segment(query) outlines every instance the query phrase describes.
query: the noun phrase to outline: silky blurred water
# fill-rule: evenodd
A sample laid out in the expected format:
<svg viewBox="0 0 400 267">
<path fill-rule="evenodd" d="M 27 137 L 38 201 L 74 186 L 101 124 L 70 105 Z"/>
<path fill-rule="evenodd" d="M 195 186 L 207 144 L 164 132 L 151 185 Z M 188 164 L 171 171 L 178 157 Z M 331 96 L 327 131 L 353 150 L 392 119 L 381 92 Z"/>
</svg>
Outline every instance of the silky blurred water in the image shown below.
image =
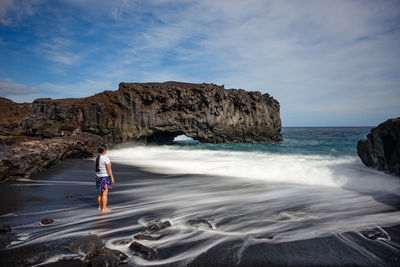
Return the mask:
<svg viewBox="0 0 400 267">
<path fill-rule="evenodd" d="M 165 145 L 135 146 L 128 145 L 108 152 L 116 175 L 116 183 L 110 194 L 110 205 L 113 210 L 106 214 L 99 214 L 95 202 L 92 162 L 84 164 L 80 167 L 66 170 L 47 181 L 32 182 L 24 185 L 30 187 L 42 185 L 36 194 L 48 194 L 49 202 L 58 204 L 46 211 L 45 215 L 55 218 L 57 223 L 50 227 L 42 228 L 34 222 L 43 215 L 43 211 L 34 207 L 28 208 L 16 214 L 4 215 L 16 220 L 20 224 L 18 228 L 22 240 L 12 244 L 18 246 L 91 233 L 99 234 L 105 238 L 107 247 L 121 250 L 130 256 L 130 262 L 135 264 L 150 265 L 169 263 L 184 264 L 220 244 L 239 240 L 248 246 L 259 243 L 276 244 L 341 234 L 350 231 L 359 232 L 363 230 L 399 224 L 400 179 L 365 167 L 356 156 L 356 143 L 369 132 L 369 128 L 283 128 L 285 141 L 277 144 L 230 144 L 220 145 L 183 142 Z M 147 261 L 131 252 L 128 247 L 135 234 L 143 232 L 149 223 L 169 220 L 173 226 L 155 235 L 158 240 L 140 242 L 159 251 L 161 259 L 157 261 Z M 54 194 L 61 186 L 66 187 L 77 194 L 71 203 Z M 194 226 L 189 224 L 188 220 L 205 220 L 211 224 L 211 228 L 204 224 Z M 362 254 L 363 248 L 357 243 L 348 244 Z M 156 175 L 133 171 L 133 165 Z M 377 258 L 372 261 L 380 264 L 382 260 Z M 69 177 L 87 177 L 77 180 Z M 240 259 L 241 247 L 236 256 Z"/>
<path fill-rule="evenodd" d="M 283 127 L 282 132 L 285 141 L 274 144 L 250 144 L 246 143 L 234 144 L 213 144 L 186 142 L 177 142 L 172 145 L 177 146 L 181 146 L 181 148 L 190 149 L 221 150 L 235 151 L 264 152 L 287 154 L 316 155 L 345 156 L 343 155 L 357 156 L 356 145 L 358 140 L 365 139 L 371 128 L 372 127 Z"/>
</svg>

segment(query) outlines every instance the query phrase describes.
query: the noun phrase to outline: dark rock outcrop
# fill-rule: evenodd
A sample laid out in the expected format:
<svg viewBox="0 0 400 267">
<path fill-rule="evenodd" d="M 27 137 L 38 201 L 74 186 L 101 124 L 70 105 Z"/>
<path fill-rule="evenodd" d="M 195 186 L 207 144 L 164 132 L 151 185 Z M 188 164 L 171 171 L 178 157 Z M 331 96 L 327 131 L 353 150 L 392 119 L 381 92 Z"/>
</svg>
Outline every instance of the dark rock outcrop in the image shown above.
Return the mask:
<svg viewBox="0 0 400 267">
<path fill-rule="evenodd" d="M 222 86 L 211 84 L 195 84 L 172 82 L 163 83 L 120 83 L 118 91 L 106 91 L 87 98 L 54 100 L 50 99 L 38 99 L 34 101 L 31 111 L 22 123 L 24 130 L 31 135 L 50 137 L 66 135 L 77 129 L 104 137 L 111 143 L 126 141 L 150 142 L 155 141 L 172 141 L 177 135 L 184 134 L 202 142 L 221 143 L 250 142 L 273 142 L 282 140 L 279 102 L 268 94 L 232 89 L 227 90 Z"/>
<path fill-rule="evenodd" d="M 367 136 L 367 140 L 359 140 L 357 146 L 357 153 L 361 160 L 366 166 L 373 167 L 377 169 L 399 175 L 400 177 L 400 117 L 390 119 L 382 123 L 375 128 L 373 128 Z"/>
<path fill-rule="evenodd" d="M 8 179 L 27 178 L 34 174 L 52 166 L 58 161 L 66 158 L 89 157 L 95 155 L 97 148 L 100 144 L 114 144 L 126 141 L 133 141 L 142 143 L 153 142 L 171 142 L 177 135 L 184 134 L 199 141 L 215 143 L 256 142 L 274 142 L 282 140 L 279 103 L 269 95 L 258 92 L 248 92 L 244 90 L 229 89 L 213 84 L 195 84 L 172 82 L 163 83 L 120 83 L 118 91 L 107 91 L 85 98 L 52 100 L 48 99 L 36 99 L 33 104 L 25 103 L 19 104 L 5 98 L 0 98 L 0 174 L 0 180 Z"/>
<path fill-rule="evenodd" d="M 83 133 L 78 136 L 69 136 L 50 138 L 45 139 L 41 138 L 35 138 L 19 136 L 17 137 L 8 137 L 0 138 L 0 180 L 9 179 L 28 178 L 32 175 L 52 166 L 58 161 L 67 158 L 72 158 L 89 157 L 95 155 L 97 151 L 97 147 L 105 141 L 100 136 L 87 133 Z"/>
<path fill-rule="evenodd" d="M 22 119 L 25 118 L 31 109 L 32 105 L 31 103 L 16 103 L 9 99 L 0 96 L 0 135 L 20 135 L 24 133 L 24 132 L 21 126 Z"/>
<path fill-rule="evenodd" d="M 122 252 L 117 250 L 109 249 L 103 246 L 103 242 L 99 236 L 93 235 L 89 235 L 82 238 L 70 246 L 69 249 L 74 252 L 78 253 L 82 253 L 86 255 L 84 261 L 90 262 L 90 266 L 117 266 L 121 263 L 126 263 L 128 256 Z"/>
</svg>

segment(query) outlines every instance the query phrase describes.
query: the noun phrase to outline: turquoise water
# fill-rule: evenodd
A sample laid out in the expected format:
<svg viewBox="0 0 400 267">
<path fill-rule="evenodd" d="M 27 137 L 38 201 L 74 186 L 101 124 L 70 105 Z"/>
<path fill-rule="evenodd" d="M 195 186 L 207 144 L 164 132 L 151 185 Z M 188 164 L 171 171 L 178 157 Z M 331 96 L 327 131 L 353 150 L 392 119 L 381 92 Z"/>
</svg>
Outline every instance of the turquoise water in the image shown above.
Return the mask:
<svg viewBox="0 0 400 267">
<path fill-rule="evenodd" d="M 281 129 L 285 141 L 274 144 L 250 144 L 246 143 L 234 144 L 213 144 L 182 142 L 177 142 L 173 145 L 182 146 L 188 149 L 225 150 L 234 151 L 265 152 L 285 154 L 322 155 L 337 156 L 357 156 L 357 152 L 356 148 L 358 140 L 365 139 L 371 128 L 372 127 L 285 127 Z"/>
</svg>

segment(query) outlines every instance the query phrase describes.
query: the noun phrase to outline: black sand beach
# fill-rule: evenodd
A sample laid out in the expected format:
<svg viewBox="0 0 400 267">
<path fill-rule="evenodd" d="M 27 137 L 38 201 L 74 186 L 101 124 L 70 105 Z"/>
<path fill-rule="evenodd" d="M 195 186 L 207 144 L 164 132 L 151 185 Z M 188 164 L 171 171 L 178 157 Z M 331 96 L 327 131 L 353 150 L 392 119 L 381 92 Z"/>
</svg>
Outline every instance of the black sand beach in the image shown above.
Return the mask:
<svg viewBox="0 0 400 267">
<path fill-rule="evenodd" d="M 70 252 L 68 248 L 78 238 L 92 234 L 100 235 L 106 247 L 122 251 L 130 257 L 124 265 L 183 266 L 263 266 L 267 265 L 282 266 L 326 265 L 337 266 L 400 266 L 400 226 L 383 227 L 368 231 L 335 233 L 318 237 L 292 241 L 279 241 L 281 234 L 273 233 L 247 234 L 231 237 L 241 229 L 232 230 L 229 234 L 220 233 L 227 222 L 216 222 L 214 214 L 198 214 L 191 219 L 204 218 L 211 222 L 212 230 L 204 224 L 186 228 L 180 223 L 179 212 L 189 212 L 192 206 L 201 210 L 202 206 L 196 202 L 196 196 L 192 194 L 193 202 L 187 201 L 191 197 L 184 195 L 186 190 L 183 186 L 185 181 L 201 178 L 193 175 L 172 175 L 152 173 L 136 167 L 118 164 L 113 164 L 116 181 L 109 198 L 109 205 L 113 210 L 107 213 L 98 212 L 93 174 L 93 160 L 65 160 L 53 168 L 37 175 L 28 181 L 2 183 L 0 187 L 0 225 L 10 225 L 14 235 L 20 240 L 13 242 L 9 247 L 0 250 L 0 260 L 3 266 L 17 266 L 32 265 L 53 266 L 84 265 L 79 259 L 85 256 Z M 148 261 L 132 253 L 128 248 L 135 234 L 143 233 L 150 222 L 159 220 L 163 221 L 167 220 L 171 221 L 172 226 L 156 234 L 158 241 L 137 241 L 149 247 L 153 247 L 158 250 L 160 261 Z M 399 210 L 399 200 L 394 200 L 391 195 L 385 199 L 378 199 L 393 209 Z M 158 183 L 158 198 L 153 199 L 146 188 Z M 55 224 L 42 228 L 39 223 L 44 217 L 54 219 Z M 215 183 L 216 188 L 223 185 L 214 177 L 202 177 L 204 183 Z M 370 239 L 366 237 L 380 232 L 388 234 L 388 238 Z M 170 197 L 183 198 L 182 206 L 173 206 L 175 200 Z M 302 231 L 301 224 L 313 224 L 313 219 L 299 222 L 298 232 Z M 228 220 L 255 220 L 251 217 L 232 218 Z M 253 228 L 258 230 L 258 225 L 266 222 L 252 221 Z M 202 204 L 207 205 L 207 194 Z M 171 189 L 176 195 L 168 194 Z M 219 234 L 223 238 L 215 239 Z M 225 201 L 221 194 L 221 202 Z"/>
</svg>

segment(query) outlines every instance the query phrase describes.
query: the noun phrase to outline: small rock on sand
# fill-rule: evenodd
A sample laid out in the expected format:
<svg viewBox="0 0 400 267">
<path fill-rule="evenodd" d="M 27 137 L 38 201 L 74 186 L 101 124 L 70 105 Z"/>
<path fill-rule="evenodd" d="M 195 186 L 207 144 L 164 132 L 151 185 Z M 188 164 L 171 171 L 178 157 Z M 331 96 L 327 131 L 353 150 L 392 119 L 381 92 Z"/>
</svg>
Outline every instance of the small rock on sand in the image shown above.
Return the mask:
<svg viewBox="0 0 400 267">
<path fill-rule="evenodd" d="M 150 224 L 147 228 L 147 230 L 149 233 L 153 233 L 164 229 L 171 226 L 171 223 L 169 221 L 166 221 L 158 223 L 154 223 Z"/>
<path fill-rule="evenodd" d="M 159 258 L 158 252 L 154 249 L 143 245 L 135 241 L 129 246 L 129 248 L 130 250 L 139 255 L 147 260 L 158 260 Z"/>
<path fill-rule="evenodd" d="M 46 226 L 54 223 L 54 220 L 53 219 L 43 218 L 41 222 L 42 226 Z"/>
<path fill-rule="evenodd" d="M 372 240 L 383 239 L 390 239 L 390 238 L 387 233 L 380 229 L 376 228 L 368 231 L 362 231 L 361 234 L 365 237 Z"/>
</svg>

